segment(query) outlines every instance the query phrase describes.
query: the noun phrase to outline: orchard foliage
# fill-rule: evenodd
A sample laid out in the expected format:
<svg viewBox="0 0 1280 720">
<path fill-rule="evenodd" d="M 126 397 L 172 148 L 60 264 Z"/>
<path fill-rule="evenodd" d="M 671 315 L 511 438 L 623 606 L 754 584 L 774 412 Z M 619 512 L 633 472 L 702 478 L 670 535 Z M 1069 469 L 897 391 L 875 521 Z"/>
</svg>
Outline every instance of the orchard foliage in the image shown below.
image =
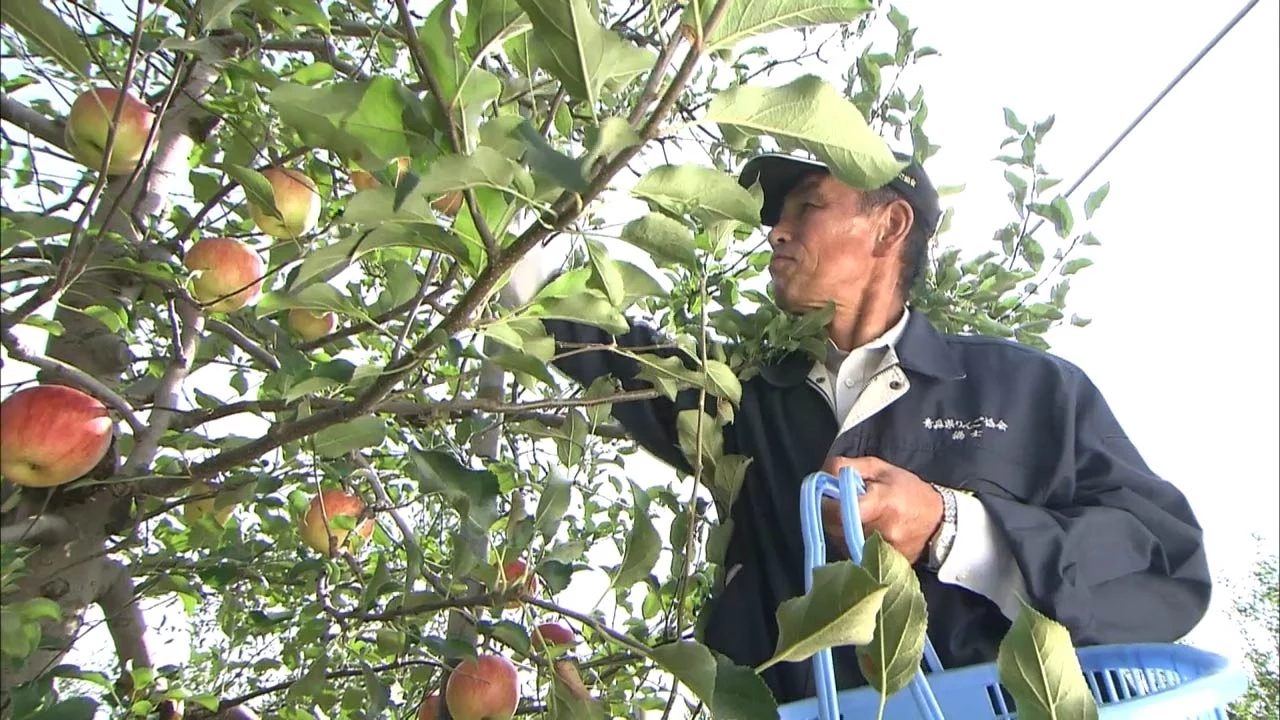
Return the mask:
<svg viewBox="0 0 1280 720">
<path fill-rule="evenodd" d="M 477 653 L 507 656 L 520 671 L 519 713 L 561 717 L 692 716 L 774 717 L 774 703 L 753 669 L 736 666 L 699 643 L 696 618 L 719 577 L 728 509 L 750 459 L 722 453 L 718 423 L 730 420 L 741 384 L 771 352 L 819 347 L 824 316 L 785 317 L 769 303 L 758 195 L 736 185 L 735 169 L 761 148 L 807 149 L 854 186 L 880 186 L 899 168 L 881 137 L 925 160 L 939 150 L 926 135 L 929 107 L 910 70 L 937 55 L 899 8 L 867 0 L 630 0 L 445 0 L 434 5 L 398 0 L 194 0 L 3 0 L 0 278 L 6 395 L 30 377 L 86 389 L 117 419 L 114 447 L 90 474 L 51 493 L 5 485 L 2 656 L 6 712 L 14 717 L 153 717 L 410 718 L 429 693 L 443 696 L 450 669 Z M 1069 202 L 1037 157 L 1054 119 L 1028 124 L 1006 109 L 1009 138 L 995 153 L 1007 167 L 1011 213 L 981 256 L 935 247 L 916 304 L 944 329 L 1001 335 L 1034 345 L 1066 316 L 1068 283 L 1096 239 L 1083 227 L 1107 191 Z M 886 657 L 888 645 L 920 653 L 918 605 L 894 550 L 869 544 L 873 565 L 828 567 L 812 593 L 779 610 L 784 632 L 774 662 L 801 661 L 834 642 L 866 645 L 884 662 L 879 686 L 900 687 L 911 657 Z M 624 392 L 612 381 L 579 389 L 551 369 L 554 347 L 539 319 L 565 317 L 616 331 L 640 316 L 662 328 L 700 369 L 636 350 L 652 389 Z M 692 387 L 717 400 L 721 413 L 681 415 L 678 430 L 695 477 L 675 476 L 638 456 L 610 417 L 611 406 Z M 523 306 L 497 303 L 514 263 L 549 239 L 569 246 L 563 273 Z M 192 630 L 190 657 L 173 664 L 152 661 L 139 610 L 164 599 Z M 68 125 L 71 103 L 91 88 L 123 88 L 151 109 L 105 103 Z M 83 647 L 84 608 L 101 607 L 116 647 Z M 531 643 L 533 627 L 565 623 L 578 640 L 567 649 Z M 1038 621 L 1032 616 L 1010 636 L 1012 662 L 1043 662 L 1027 650 Z M 524 561 L 529 572 L 513 579 L 499 570 Z"/>
</svg>

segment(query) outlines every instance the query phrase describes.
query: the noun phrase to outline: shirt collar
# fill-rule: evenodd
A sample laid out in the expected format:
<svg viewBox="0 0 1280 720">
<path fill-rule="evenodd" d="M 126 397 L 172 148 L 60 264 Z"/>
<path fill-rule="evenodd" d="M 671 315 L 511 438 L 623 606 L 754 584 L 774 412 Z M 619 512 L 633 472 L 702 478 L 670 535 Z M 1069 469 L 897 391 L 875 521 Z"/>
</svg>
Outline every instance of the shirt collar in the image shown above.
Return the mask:
<svg viewBox="0 0 1280 720">
<path fill-rule="evenodd" d="M 833 341 L 828 338 L 827 343 L 827 354 L 825 363 L 828 369 L 836 372 L 851 354 L 868 354 L 887 349 L 892 352 L 902 335 L 908 323 L 908 319 L 911 314 L 909 308 L 904 307 L 899 320 L 891 327 L 879 336 L 861 346 L 849 351 L 844 351 L 837 347 Z"/>
</svg>

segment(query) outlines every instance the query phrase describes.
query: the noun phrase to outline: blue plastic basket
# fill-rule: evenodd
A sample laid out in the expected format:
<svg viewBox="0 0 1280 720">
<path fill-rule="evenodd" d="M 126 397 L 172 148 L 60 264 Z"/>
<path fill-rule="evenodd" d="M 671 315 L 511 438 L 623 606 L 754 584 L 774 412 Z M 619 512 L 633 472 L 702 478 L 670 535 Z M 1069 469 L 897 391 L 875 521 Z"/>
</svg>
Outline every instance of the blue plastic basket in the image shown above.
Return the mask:
<svg viewBox="0 0 1280 720">
<path fill-rule="evenodd" d="M 1173 720 L 1184 718 L 1227 720 L 1226 705 L 1246 692 L 1249 680 L 1243 670 L 1219 655 L 1185 645 L 1156 643 L 1092 646 L 1076 650 L 1087 682 L 1099 706 L 1099 720 Z M 926 639 L 924 660 L 930 672 L 919 671 L 907 688 L 889 697 L 885 704 L 884 720 L 1012 720 L 1017 717 L 1011 696 L 1001 687 L 995 662 L 944 671 L 930 640 Z M 825 543 L 820 511 L 820 500 L 824 494 L 841 500 L 842 522 L 851 560 L 861 563 L 864 538 L 858 518 L 858 498 L 866 489 L 860 476 L 850 468 L 843 468 L 839 480 L 823 472 L 809 474 L 802 483 L 801 520 L 806 552 L 805 565 L 806 592 L 812 587 L 814 569 L 825 564 Z M 836 692 L 831 650 L 826 649 L 813 656 L 817 696 L 779 706 L 780 720 L 859 720 L 876 718 L 880 700 L 877 690 L 868 687 Z"/>
</svg>

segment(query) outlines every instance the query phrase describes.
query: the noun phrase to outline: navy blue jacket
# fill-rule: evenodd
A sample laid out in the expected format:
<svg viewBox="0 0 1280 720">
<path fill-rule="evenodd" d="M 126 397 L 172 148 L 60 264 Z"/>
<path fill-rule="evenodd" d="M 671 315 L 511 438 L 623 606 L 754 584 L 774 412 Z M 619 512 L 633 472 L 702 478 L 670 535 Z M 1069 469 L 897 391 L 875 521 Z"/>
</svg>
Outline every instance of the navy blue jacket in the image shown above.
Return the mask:
<svg viewBox="0 0 1280 720">
<path fill-rule="evenodd" d="M 1080 369 L 1057 356 L 998 338 L 941 335 L 920 313 L 912 313 L 896 349 L 910 388 L 897 400 L 843 434 L 824 395 L 806 381 L 813 361 L 800 353 L 781 358 L 744 383 L 741 406 L 725 430 L 724 451 L 753 458 L 730 513 L 734 523 L 724 567 L 742 566 L 705 608 L 705 643 L 742 665 L 755 667 L 773 655 L 777 637 L 775 610 L 786 599 L 803 594 L 803 545 L 799 521 L 799 486 L 805 475 L 821 468 L 828 455 L 877 456 L 928 481 L 973 492 L 1006 534 L 1025 580 L 1029 604 L 1067 626 L 1076 645 L 1175 641 L 1194 627 L 1206 612 L 1212 587 L 1200 527 L 1182 492 L 1152 472 L 1125 434 L 1100 393 Z M 993 602 L 918 566 L 917 571 L 929 610 L 929 635 L 945 667 L 991 662 L 1010 623 Z M 697 406 L 697 391 L 685 391 L 673 402 L 665 398 L 614 404 L 613 415 L 642 447 L 685 473 L 691 470 L 677 447 L 675 412 Z M 607 350 L 571 353 L 555 365 L 583 385 L 610 374 L 631 390 L 644 388 L 634 361 Z M 654 346 L 663 340 L 637 322 L 627 334 L 614 338 L 596 327 L 550 319 L 544 323 L 559 343 L 616 343 L 622 347 Z M 816 694 L 809 661 L 776 665 L 762 674 L 780 704 Z M 865 685 L 850 647 L 834 650 L 839 688 Z M 955 432 L 954 422 L 988 429 L 982 433 Z"/>
</svg>

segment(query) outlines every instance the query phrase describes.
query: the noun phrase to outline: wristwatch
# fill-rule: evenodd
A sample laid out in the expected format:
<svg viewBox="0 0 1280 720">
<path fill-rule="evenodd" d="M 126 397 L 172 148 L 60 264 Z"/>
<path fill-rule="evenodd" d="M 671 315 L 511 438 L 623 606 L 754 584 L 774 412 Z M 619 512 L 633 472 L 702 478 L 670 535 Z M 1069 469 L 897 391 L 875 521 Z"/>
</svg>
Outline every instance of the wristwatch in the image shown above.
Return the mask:
<svg viewBox="0 0 1280 720">
<path fill-rule="evenodd" d="M 943 519 L 938 529 L 930 540 L 927 548 L 928 552 L 926 566 L 930 571 L 937 572 L 947 557 L 955 539 L 957 523 L 957 514 L 955 492 L 951 488 L 930 484 L 941 496 L 943 501 Z"/>
</svg>

